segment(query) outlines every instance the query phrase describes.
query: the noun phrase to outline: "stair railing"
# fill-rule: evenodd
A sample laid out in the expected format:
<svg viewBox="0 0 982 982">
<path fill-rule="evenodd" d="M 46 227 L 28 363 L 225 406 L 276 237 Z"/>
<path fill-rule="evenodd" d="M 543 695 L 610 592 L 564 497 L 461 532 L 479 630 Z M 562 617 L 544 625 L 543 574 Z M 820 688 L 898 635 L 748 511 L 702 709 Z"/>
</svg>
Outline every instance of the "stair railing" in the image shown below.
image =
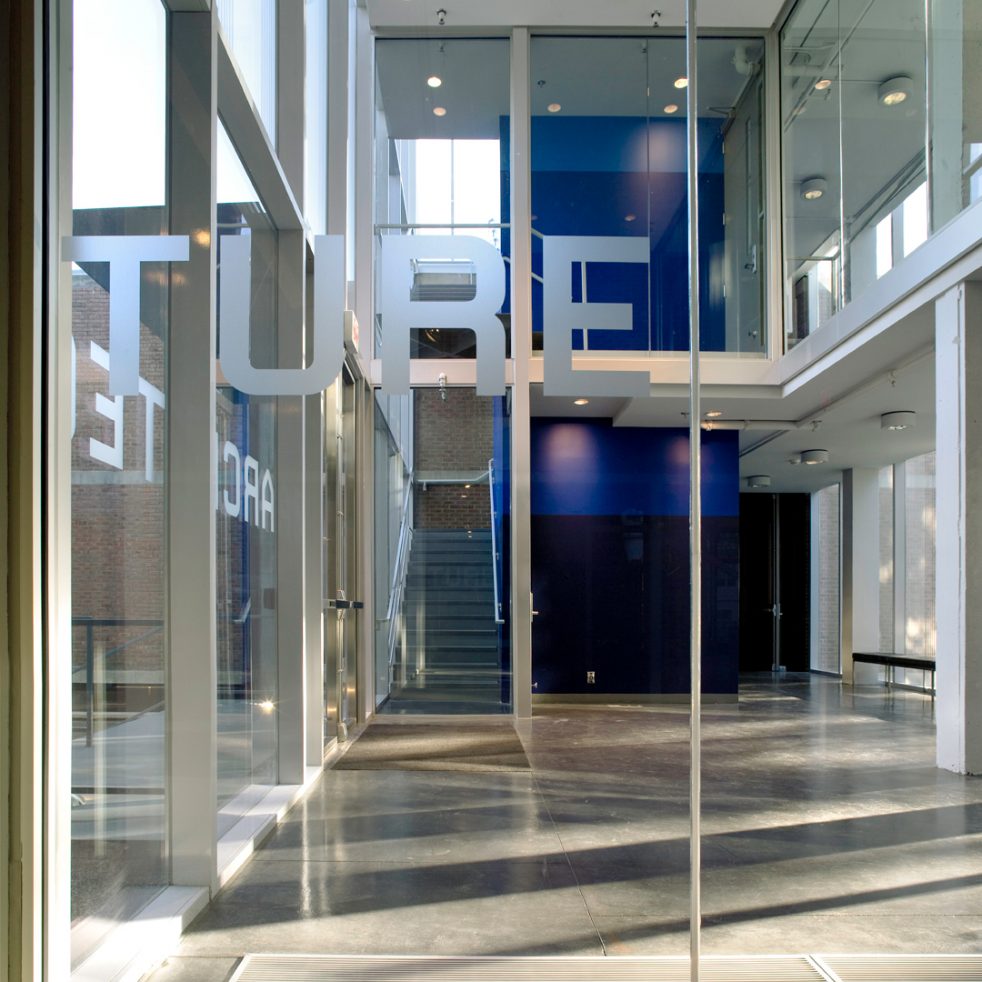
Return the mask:
<svg viewBox="0 0 982 982">
<path fill-rule="evenodd" d="M 496 530 L 496 517 L 494 493 L 494 463 L 493 458 L 488 461 L 488 479 L 490 503 L 490 519 L 492 550 L 492 574 L 494 590 L 494 609 L 495 623 L 499 625 L 504 624 L 502 613 L 498 575 L 498 563 L 499 559 Z"/>
<path fill-rule="evenodd" d="M 390 589 L 386 619 L 388 623 L 387 645 L 388 649 L 389 680 L 390 686 L 395 680 L 395 670 L 398 652 L 401 648 L 403 655 L 401 663 L 401 683 L 405 685 L 407 678 L 406 651 L 406 641 L 407 637 L 404 606 L 405 591 L 413 536 L 412 517 L 412 509 L 414 482 L 412 473 L 410 473 L 400 519 L 399 536 Z"/>
</svg>

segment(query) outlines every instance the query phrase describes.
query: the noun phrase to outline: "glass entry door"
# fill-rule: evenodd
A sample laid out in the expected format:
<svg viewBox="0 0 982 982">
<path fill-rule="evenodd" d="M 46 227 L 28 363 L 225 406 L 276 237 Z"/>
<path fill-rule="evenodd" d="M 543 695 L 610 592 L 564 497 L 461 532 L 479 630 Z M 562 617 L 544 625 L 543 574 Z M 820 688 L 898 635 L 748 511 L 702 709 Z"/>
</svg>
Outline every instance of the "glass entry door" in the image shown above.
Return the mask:
<svg viewBox="0 0 982 982">
<path fill-rule="evenodd" d="M 358 411 L 358 384 L 347 366 L 325 395 L 324 559 L 326 584 L 324 603 L 324 702 L 325 706 L 324 733 L 325 745 L 334 738 L 344 741 L 356 715 L 358 623 L 363 601 L 357 595 L 357 519 L 356 494 Z"/>
</svg>

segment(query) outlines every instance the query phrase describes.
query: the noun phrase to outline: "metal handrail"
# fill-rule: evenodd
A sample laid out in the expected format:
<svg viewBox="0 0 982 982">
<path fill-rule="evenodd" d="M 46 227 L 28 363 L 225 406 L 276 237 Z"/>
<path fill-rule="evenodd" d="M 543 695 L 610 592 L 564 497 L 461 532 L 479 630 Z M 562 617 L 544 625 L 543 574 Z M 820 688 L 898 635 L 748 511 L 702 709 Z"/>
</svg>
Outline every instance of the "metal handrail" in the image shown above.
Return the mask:
<svg viewBox="0 0 982 982">
<path fill-rule="evenodd" d="M 400 636 L 404 636 L 403 600 L 408 572 L 413 530 L 411 520 L 411 505 L 414 493 L 413 476 L 410 472 L 407 491 L 404 502 L 400 522 L 400 531 L 386 617 L 388 624 L 388 635 L 387 639 L 390 682 Z"/>
<path fill-rule="evenodd" d="M 490 519 L 492 550 L 492 574 L 494 590 L 494 611 L 496 624 L 504 624 L 504 620 L 501 615 L 501 607 L 497 565 L 498 559 L 497 540 L 496 536 L 493 470 L 493 458 L 488 461 L 488 480 L 490 503 Z"/>
</svg>

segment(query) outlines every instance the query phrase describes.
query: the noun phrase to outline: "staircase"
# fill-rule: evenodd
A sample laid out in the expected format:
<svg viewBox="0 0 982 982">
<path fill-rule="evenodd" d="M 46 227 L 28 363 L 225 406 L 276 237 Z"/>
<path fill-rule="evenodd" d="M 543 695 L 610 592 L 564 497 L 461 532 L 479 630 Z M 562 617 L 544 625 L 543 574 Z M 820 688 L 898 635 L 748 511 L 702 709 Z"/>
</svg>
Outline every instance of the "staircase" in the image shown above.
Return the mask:
<svg viewBox="0 0 982 982">
<path fill-rule="evenodd" d="M 448 699 L 463 689 L 487 688 L 497 694 L 501 675 L 495 618 L 491 536 L 490 530 L 468 530 L 416 529 L 410 554 L 404 604 L 407 626 L 407 650 L 401 654 L 410 670 L 406 688 L 427 689 L 436 698 L 443 689 Z"/>
</svg>

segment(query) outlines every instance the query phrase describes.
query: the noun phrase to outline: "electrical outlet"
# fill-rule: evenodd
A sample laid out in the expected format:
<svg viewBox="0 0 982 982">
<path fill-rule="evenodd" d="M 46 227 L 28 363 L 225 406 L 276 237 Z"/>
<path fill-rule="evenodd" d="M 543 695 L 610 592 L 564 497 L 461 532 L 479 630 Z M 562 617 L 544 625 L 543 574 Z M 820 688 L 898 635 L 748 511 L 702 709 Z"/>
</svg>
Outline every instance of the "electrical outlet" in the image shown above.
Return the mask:
<svg viewBox="0 0 982 982">
<path fill-rule="evenodd" d="M 595 671 L 587 671 L 587 684 L 595 684 L 596 680 L 595 675 Z"/>
</svg>

